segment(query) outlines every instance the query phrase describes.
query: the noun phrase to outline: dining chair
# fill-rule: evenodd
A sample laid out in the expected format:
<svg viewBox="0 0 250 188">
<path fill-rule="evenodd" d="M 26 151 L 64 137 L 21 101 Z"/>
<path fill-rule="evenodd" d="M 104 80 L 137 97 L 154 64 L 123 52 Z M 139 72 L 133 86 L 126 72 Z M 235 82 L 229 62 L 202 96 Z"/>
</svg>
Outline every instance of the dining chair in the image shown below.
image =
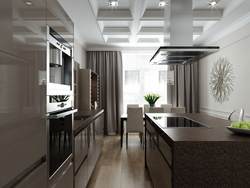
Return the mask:
<svg viewBox="0 0 250 188">
<path fill-rule="evenodd" d="M 185 107 L 171 107 L 170 112 L 171 113 L 186 113 L 185 110 L 186 112 Z"/>
<path fill-rule="evenodd" d="M 149 104 L 144 104 L 144 113 L 149 113 Z"/>
<path fill-rule="evenodd" d="M 149 109 L 149 113 L 164 113 L 164 108 L 162 107 L 150 107 Z"/>
<path fill-rule="evenodd" d="M 127 114 L 127 118 L 126 135 L 126 149 L 128 149 L 128 133 L 139 133 L 140 137 L 140 141 L 142 145 L 143 143 L 143 135 L 144 129 L 143 118 L 142 107 L 136 107 L 138 108 L 132 107 L 134 108 L 128 108 Z"/>
<path fill-rule="evenodd" d="M 170 110 L 172 106 L 172 104 L 161 104 L 161 107 L 165 108 L 164 109 L 164 113 L 170 113 Z"/>
<path fill-rule="evenodd" d="M 235 110 L 229 115 L 228 120 L 233 121 L 243 121 L 244 115 L 244 109 L 240 108 Z"/>
<path fill-rule="evenodd" d="M 127 111 L 128 109 L 129 108 L 135 108 L 139 107 L 139 104 L 127 104 Z"/>
</svg>

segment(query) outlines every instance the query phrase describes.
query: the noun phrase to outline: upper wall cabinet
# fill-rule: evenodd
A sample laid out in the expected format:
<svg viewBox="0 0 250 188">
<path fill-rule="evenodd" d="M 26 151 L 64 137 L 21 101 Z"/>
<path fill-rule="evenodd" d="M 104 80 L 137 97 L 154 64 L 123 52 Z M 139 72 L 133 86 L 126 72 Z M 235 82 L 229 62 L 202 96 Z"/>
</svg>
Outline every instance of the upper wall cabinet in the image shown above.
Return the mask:
<svg viewBox="0 0 250 188">
<path fill-rule="evenodd" d="M 47 24 L 61 36 L 72 46 L 74 46 L 74 25 L 72 21 L 68 15 L 57 0 L 47 0 Z"/>
</svg>

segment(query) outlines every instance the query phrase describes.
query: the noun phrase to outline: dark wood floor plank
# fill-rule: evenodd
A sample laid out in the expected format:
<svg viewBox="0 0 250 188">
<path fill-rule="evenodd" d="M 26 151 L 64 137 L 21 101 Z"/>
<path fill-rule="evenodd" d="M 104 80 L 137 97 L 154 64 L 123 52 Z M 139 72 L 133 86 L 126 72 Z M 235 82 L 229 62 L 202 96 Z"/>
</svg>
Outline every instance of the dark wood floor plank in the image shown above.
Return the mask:
<svg viewBox="0 0 250 188">
<path fill-rule="evenodd" d="M 139 138 L 138 134 L 129 134 L 129 140 L 128 149 L 126 149 L 126 141 L 124 136 L 123 148 L 120 147 L 120 136 L 105 136 L 104 141 L 104 145 L 96 166 L 90 179 L 87 188 L 140 188 L 153 188 L 151 180 L 148 171 L 144 165 L 144 151 Z"/>
</svg>

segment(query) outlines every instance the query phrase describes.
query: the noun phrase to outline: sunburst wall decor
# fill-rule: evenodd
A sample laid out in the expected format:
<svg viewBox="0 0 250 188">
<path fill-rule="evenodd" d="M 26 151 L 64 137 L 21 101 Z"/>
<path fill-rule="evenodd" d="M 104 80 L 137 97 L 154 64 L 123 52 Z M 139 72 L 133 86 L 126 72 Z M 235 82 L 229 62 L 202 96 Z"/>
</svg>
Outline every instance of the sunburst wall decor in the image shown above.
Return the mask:
<svg viewBox="0 0 250 188">
<path fill-rule="evenodd" d="M 209 82 L 211 93 L 214 98 L 215 102 L 219 102 L 221 104 L 224 102 L 229 100 L 230 95 L 233 90 L 233 83 L 235 78 L 233 75 L 233 69 L 231 64 L 228 60 L 227 58 L 219 58 L 214 64 L 214 65 L 210 73 L 210 82 Z"/>
</svg>

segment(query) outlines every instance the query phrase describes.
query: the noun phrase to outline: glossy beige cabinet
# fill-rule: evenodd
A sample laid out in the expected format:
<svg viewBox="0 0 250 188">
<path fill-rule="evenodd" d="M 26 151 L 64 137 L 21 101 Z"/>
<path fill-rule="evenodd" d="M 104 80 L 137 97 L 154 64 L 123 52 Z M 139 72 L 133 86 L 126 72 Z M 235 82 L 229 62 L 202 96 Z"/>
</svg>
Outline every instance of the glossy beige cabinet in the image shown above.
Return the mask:
<svg viewBox="0 0 250 188">
<path fill-rule="evenodd" d="M 75 173 L 74 182 L 75 188 L 85 188 L 91 176 L 101 152 L 103 145 L 104 132 L 103 129 L 103 115 L 100 115 L 99 117 L 95 119 L 95 121 L 87 126 L 82 132 L 75 136 L 75 154 L 76 152 L 75 161 Z M 82 155 L 78 154 L 81 153 L 80 144 L 79 140 L 81 140 L 80 135 L 84 132 L 85 135 L 85 130 L 87 130 L 87 141 L 88 139 L 87 146 L 88 148 L 87 153 L 87 157 L 83 158 L 77 157 Z"/>
<path fill-rule="evenodd" d="M 0 12 L 0 92 L 0 183 L 0 187 L 16 185 L 19 184 L 19 187 L 28 187 L 32 185 L 32 177 L 38 178 L 38 182 L 46 176 L 47 171 L 43 159 L 46 155 L 47 150 L 46 143 L 46 119 L 45 115 L 46 105 L 46 87 L 43 81 L 45 79 L 43 76 L 46 70 L 46 32 L 42 32 L 46 25 L 46 1 L 33 0 L 33 6 L 26 6 L 25 1 L 15 0 L 9 1 L 1 1 Z M 37 171 L 33 167 L 39 160 L 43 168 Z M 46 178 L 44 182 L 34 187 L 43 188 L 46 183 Z"/>
<path fill-rule="evenodd" d="M 26 1 L 14 0 L 1 1 L 0 12 L 0 80 L 0 178 L 0 187 L 10 186 L 11 187 L 32 187 L 41 188 L 48 187 L 47 182 L 48 181 L 47 172 L 46 156 L 47 150 L 46 123 L 46 68 L 46 25 L 48 24 L 60 34 L 65 36 L 66 40 L 73 45 L 74 35 L 74 24 L 56 0 L 48 0 L 44 1 L 38 0 L 32 0 L 32 6 L 27 6 Z M 71 178 L 73 182 L 73 172 L 71 172 Z M 37 162 L 40 162 L 35 169 Z"/>
<path fill-rule="evenodd" d="M 84 128 L 79 134 L 74 137 L 74 173 L 76 173 L 79 168 L 81 164 L 87 156 L 88 152 L 88 143 L 87 132 L 87 128 Z"/>
<path fill-rule="evenodd" d="M 20 182 L 16 185 L 15 184 L 14 188 L 33 188 L 37 187 L 42 188 L 46 188 L 47 186 L 47 179 L 46 175 L 47 165 L 48 164 L 44 163 L 43 164 L 39 166 L 34 170 L 26 177 Z"/>
<path fill-rule="evenodd" d="M 78 170 L 74 178 L 75 183 L 74 184 L 75 186 L 73 187 L 78 188 L 85 188 L 87 185 L 89 179 L 88 178 L 88 158 L 86 158 L 83 162 L 79 169 Z"/>
<path fill-rule="evenodd" d="M 57 183 L 56 184 L 56 185 L 52 187 L 54 188 L 73 188 L 73 166 L 72 163 L 65 173 L 61 174 L 63 175 L 59 182 Z"/>
</svg>

